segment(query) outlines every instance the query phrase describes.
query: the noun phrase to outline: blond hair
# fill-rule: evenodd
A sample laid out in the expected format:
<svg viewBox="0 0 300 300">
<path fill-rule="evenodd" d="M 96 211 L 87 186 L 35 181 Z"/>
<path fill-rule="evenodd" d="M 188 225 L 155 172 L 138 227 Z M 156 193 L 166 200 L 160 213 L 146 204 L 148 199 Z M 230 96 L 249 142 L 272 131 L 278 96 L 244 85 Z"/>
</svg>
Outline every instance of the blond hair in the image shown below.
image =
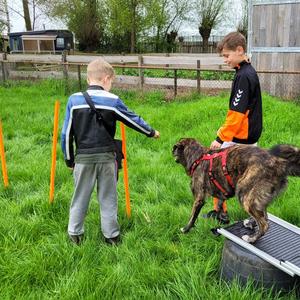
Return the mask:
<svg viewBox="0 0 300 300">
<path fill-rule="evenodd" d="M 89 80 L 102 80 L 104 77 L 109 76 L 109 78 L 113 78 L 115 75 L 114 69 L 113 68 L 110 64 L 103 59 L 101 58 L 97 58 L 89 63 L 87 67 L 87 76 Z"/>
<path fill-rule="evenodd" d="M 246 40 L 244 36 L 241 33 L 237 32 L 231 32 L 224 37 L 222 41 L 219 42 L 217 46 L 217 50 L 220 54 L 224 49 L 232 50 L 235 51 L 238 46 L 241 46 L 246 52 Z"/>
</svg>

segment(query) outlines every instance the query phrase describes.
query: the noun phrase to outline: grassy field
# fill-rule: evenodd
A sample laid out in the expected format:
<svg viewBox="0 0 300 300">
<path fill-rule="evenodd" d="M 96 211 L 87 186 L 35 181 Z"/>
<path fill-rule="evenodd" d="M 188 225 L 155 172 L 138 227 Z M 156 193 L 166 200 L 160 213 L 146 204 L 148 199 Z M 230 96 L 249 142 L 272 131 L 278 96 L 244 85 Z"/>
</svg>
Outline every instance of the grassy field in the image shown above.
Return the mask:
<svg viewBox="0 0 300 300">
<path fill-rule="evenodd" d="M 117 91 L 126 104 L 162 133 L 159 140 L 149 139 L 131 130 L 126 130 L 132 215 L 131 220 L 126 218 L 125 209 L 123 177 L 121 172 L 118 188 L 119 196 L 119 218 L 122 234 L 122 245 L 111 248 L 104 243 L 99 230 L 99 208 L 94 194 L 86 221 L 86 239 L 80 247 L 70 244 L 66 235 L 69 205 L 73 187 L 72 176 L 64 164 L 62 153 L 58 150 L 54 205 L 48 204 L 54 102 L 57 98 L 61 101 L 60 118 L 60 131 L 62 125 L 67 98 L 64 94 L 63 84 L 57 80 L 36 83 L 16 82 L 0 88 L 0 116 L 3 122 L 7 164 L 10 183 L 10 187 L 6 190 L 0 180 L 0 299 L 234 299 L 238 300 L 259 299 L 296 299 L 295 293 L 271 295 L 270 290 L 255 288 L 250 283 L 245 287 L 240 287 L 236 281 L 231 286 L 220 279 L 219 268 L 224 238 L 214 236 L 209 232 L 217 223 L 200 218 L 190 234 L 182 235 L 178 229 L 187 222 L 193 201 L 189 186 L 189 180 L 182 167 L 174 162 L 171 153 L 172 146 L 180 137 L 195 137 L 207 146 L 215 137 L 216 131 L 224 119 L 228 103 L 228 94 L 212 97 L 192 95 L 169 103 L 164 101 L 163 93 L 155 92 L 144 94 Z M 300 105 L 263 95 L 264 129 L 259 146 L 269 147 L 277 143 L 290 143 L 300 146 Z M 288 189 L 268 208 L 270 212 L 300 227 L 299 199 L 300 179 L 290 177 Z M 246 216 L 234 198 L 228 204 L 231 220 L 238 220 Z M 213 209 L 209 198 L 203 212 Z"/>
<path fill-rule="evenodd" d="M 233 80 L 234 74 L 234 72 L 211 71 L 201 71 L 201 80 Z M 145 69 L 144 72 L 144 76 L 146 77 L 163 78 L 173 78 L 174 76 L 174 71 L 172 70 L 166 70 L 168 71 L 163 70 Z M 191 79 L 197 79 L 197 72 L 195 71 L 183 70 L 178 70 L 177 73 L 178 78 Z M 139 75 L 139 70 L 137 69 L 119 68 L 115 68 L 118 75 L 140 76 Z"/>
</svg>

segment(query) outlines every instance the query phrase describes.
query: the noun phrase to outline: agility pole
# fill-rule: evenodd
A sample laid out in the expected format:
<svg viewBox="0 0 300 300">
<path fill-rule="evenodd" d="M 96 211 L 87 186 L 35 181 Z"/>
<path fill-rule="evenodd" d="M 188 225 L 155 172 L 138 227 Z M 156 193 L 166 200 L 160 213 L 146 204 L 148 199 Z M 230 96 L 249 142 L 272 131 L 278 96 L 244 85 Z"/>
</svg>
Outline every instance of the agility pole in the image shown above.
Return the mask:
<svg viewBox="0 0 300 300">
<path fill-rule="evenodd" d="M 2 128 L 2 121 L 0 118 L 0 153 L 2 169 L 2 173 L 3 177 L 4 187 L 8 187 L 9 184 L 8 179 L 6 164 L 5 156 L 4 143 Z"/>
<path fill-rule="evenodd" d="M 50 203 L 53 203 L 54 197 L 54 187 L 55 179 L 56 159 L 57 140 L 58 134 L 58 125 L 59 109 L 60 103 L 58 100 L 55 102 L 54 117 L 54 123 L 53 134 L 52 153 L 52 162 L 51 166 L 50 183 L 50 188 L 49 199 Z"/>
<path fill-rule="evenodd" d="M 125 126 L 122 122 L 120 125 L 121 131 L 121 137 L 123 142 L 122 145 L 122 151 L 124 156 L 123 163 L 123 171 L 124 177 L 123 175 L 124 181 L 125 195 L 126 209 L 126 213 L 128 218 L 130 218 L 131 214 L 130 199 L 129 190 L 128 175 L 127 162 L 126 143 L 126 139 Z"/>
</svg>

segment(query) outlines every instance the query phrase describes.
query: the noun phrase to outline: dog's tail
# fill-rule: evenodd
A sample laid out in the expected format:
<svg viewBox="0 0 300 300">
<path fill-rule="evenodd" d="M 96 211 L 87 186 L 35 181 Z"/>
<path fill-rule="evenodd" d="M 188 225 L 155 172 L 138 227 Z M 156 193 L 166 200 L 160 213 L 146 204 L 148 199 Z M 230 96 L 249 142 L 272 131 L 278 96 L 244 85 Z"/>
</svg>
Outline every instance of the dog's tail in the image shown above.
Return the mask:
<svg viewBox="0 0 300 300">
<path fill-rule="evenodd" d="M 290 145 L 286 145 L 282 144 L 283 145 L 277 145 L 271 148 L 269 151 L 272 155 L 279 157 L 283 159 L 287 160 L 287 169 L 288 175 L 293 176 L 300 176 L 300 149 L 296 147 Z"/>
</svg>

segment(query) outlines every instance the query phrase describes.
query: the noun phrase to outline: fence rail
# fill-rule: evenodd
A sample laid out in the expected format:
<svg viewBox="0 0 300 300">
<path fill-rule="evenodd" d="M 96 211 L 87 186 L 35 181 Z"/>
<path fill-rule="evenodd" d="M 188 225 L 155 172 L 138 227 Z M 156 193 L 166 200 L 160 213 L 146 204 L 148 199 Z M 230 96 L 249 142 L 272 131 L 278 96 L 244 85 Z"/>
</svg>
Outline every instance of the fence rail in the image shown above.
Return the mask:
<svg viewBox="0 0 300 300">
<path fill-rule="evenodd" d="M 123 56 L 119 55 L 111 56 L 101 56 L 107 61 L 111 63 L 113 67 L 120 71 L 115 80 L 115 84 L 119 87 L 130 85 L 132 87 L 137 87 L 141 89 L 148 88 L 172 88 L 176 97 L 178 88 L 195 89 L 199 92 L 205 90 L 219 90 L 231 88 L 231 79 L 226 76 L 214 76 L 222 71 L 222 75 L 229 73 L 233 74 L 233 70 L 220 63 L 220 57 L 203 54 L 198 56 L 194 55 L 184 56 L 159 56 L 155 55 L 139 56 Z M 64 52 L 62 56 L 58 55 L 28 55 L 0 54 L 0 63 L 1 67 L 0 78 L 4 81 L 8 79 L 38 79 L 53 78 L 65 80 L 66 93 L 68 93 L 69 79 L 77 79 L 81 90 L 82 78 L 86 78 L 86 70 L 81 67 L 100 56 L 68 55 Z M 278 85 L 285 85 L 285 89 L 289 92 L 285 95 L 276 95 L 285 98 L 296 98 L 300 96 L 293 93 L 294 87 L 300 83 L 300 71 L 279 71 L 259 70 L 258 73 L 263 80 L 262 88 L 270 89 L 277 93 L 278 89 Z M 154 74 L 157 69 L 162 72 L 158 75 Z M 182 74 L 184 71 L 188 74 L 186 79 Z M 206 72 L 215 75 L 211 76 L 207 76 Z M 132 73 L 127 71 L 132 69 Z M 269 80 L 265 80 L 268 75 Z M 264 85 L 266 81 L 268 86 Z M 291 86 L 287 89 L 287 85 Z"/>
</svg>

